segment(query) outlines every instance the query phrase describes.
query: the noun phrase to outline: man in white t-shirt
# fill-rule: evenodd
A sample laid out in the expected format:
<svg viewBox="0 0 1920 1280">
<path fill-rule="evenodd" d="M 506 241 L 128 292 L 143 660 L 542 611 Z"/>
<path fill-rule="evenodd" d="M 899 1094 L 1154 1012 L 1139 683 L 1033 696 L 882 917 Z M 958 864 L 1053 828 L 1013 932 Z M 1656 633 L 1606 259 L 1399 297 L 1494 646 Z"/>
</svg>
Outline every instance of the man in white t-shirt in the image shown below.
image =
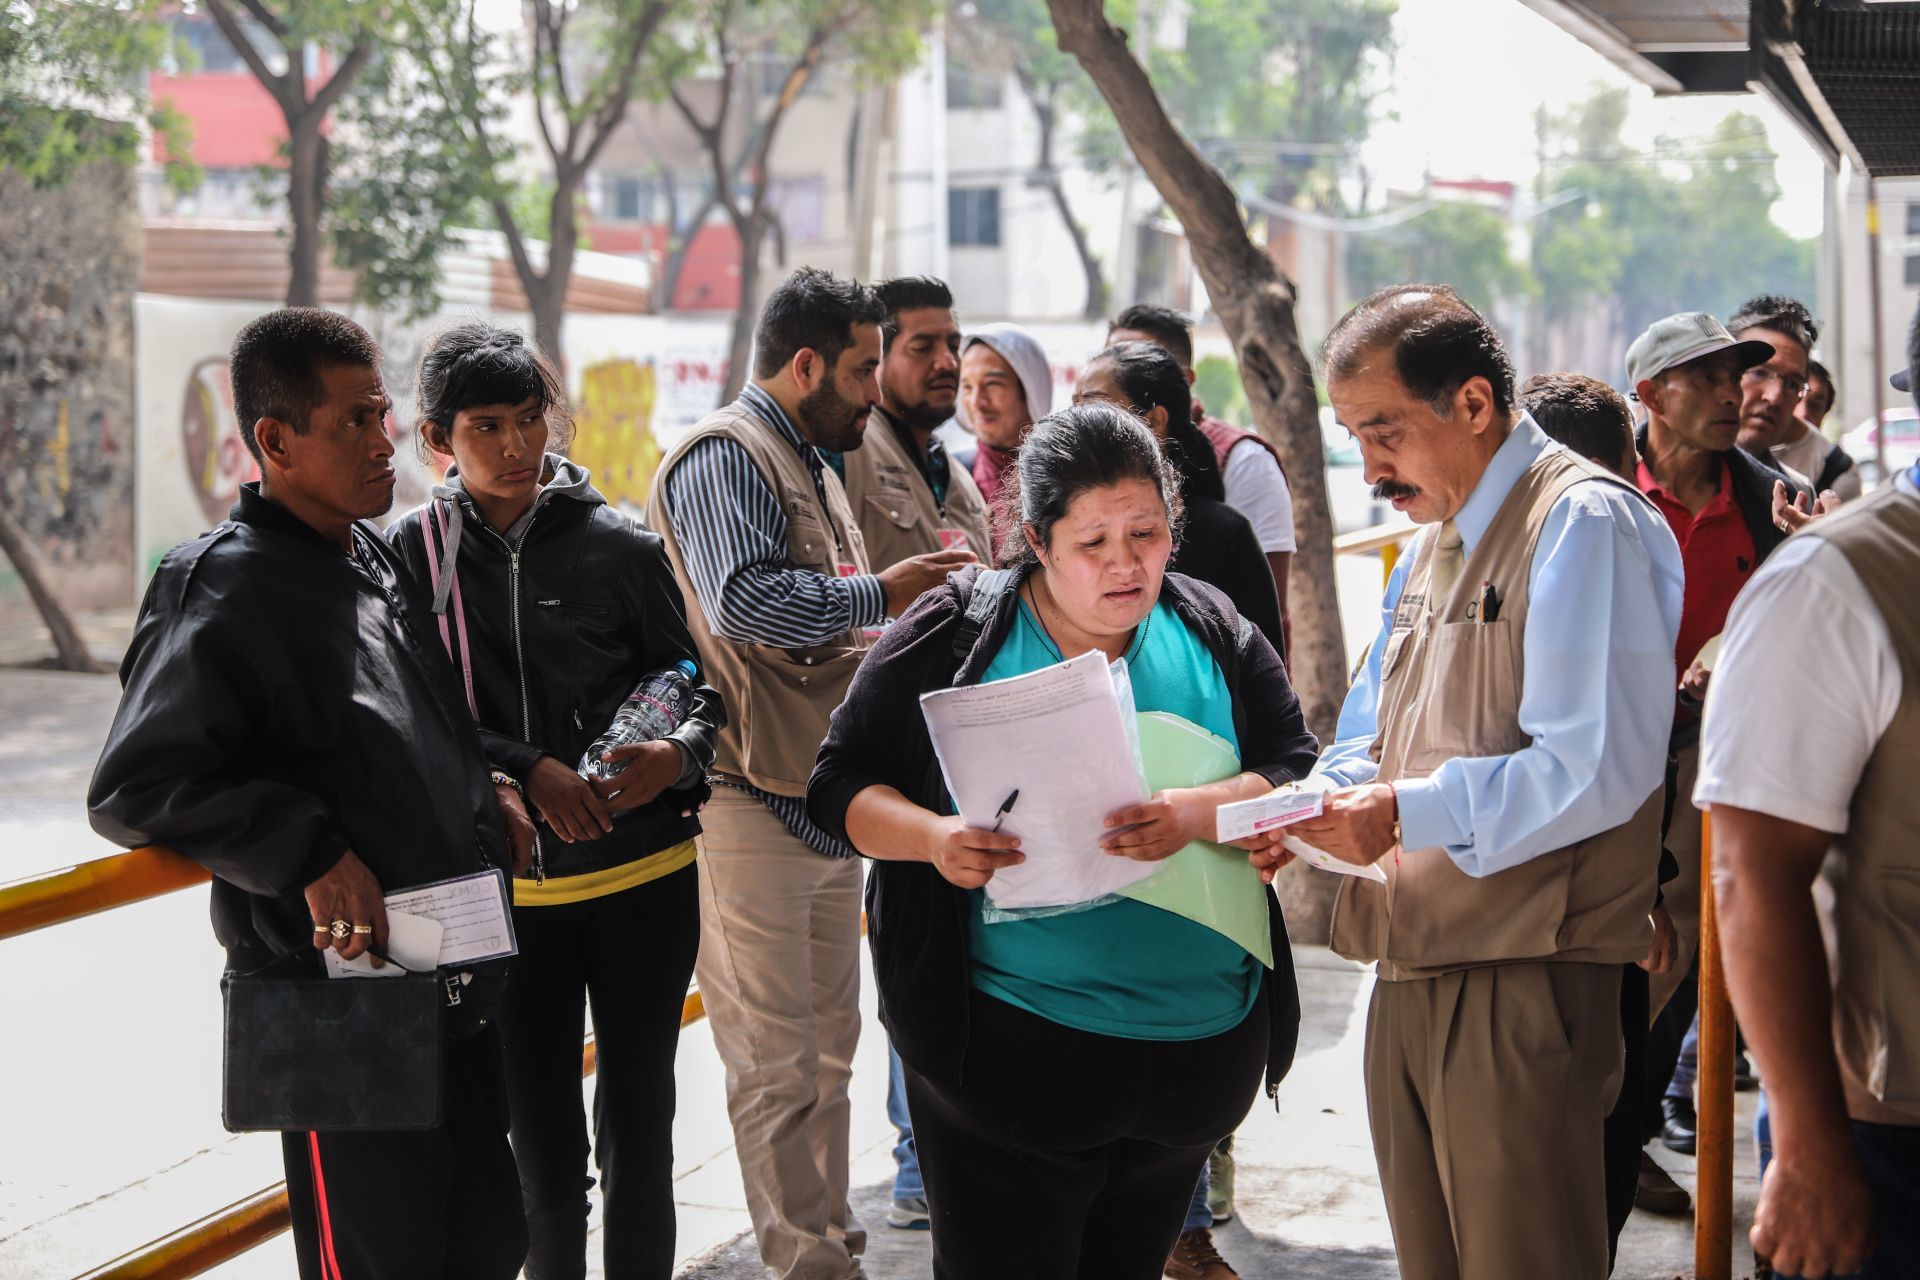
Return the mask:
<svg viewBox="0 0 1920 1280">
<path fill-rule="evenodd" d="M 1714 885 L 1730 990 L 1741 1026 L 1766 1082 L 1775 1152 L 1763 1175 L 1751 1241 L 1779 1275 L 1913 1277 L 1920 1252 L 1920 789 L 1912 785 L 1920 753 L 1920 562 L 1920 488 L 1911 469 L 1886 488 L 1796 533 L 1755 575 L 1732 610 L 1705 724 L 1696 803 L 1711 810 L 1716 846 Z M 1820 694 L 1780 715 L 1779 689 L 1803 676 L 1808 654 L 1821 654 Z M 1907 353 L 1910 367 L 1920 372 L 1920 315 Z"/>
<path fill-rule="evenodd" d="M 1195 423 L 1212 444 L 1223 475 L 1226 503 L 1242 514 L 1252 526 L 1273 574 L 1284 629 L 1288 616 L 1288 584 L 1291 560 L 1297 547 L 1290 489 L 1276 450 L 1260 436 L 1207 416 L 1197 396 L 1192 404 Z M 1134 341 L 1150 342 L 1168 351 L 1180 363 L 1190 384 L 1195 380 L 1191 326 L 1184 316 L 1170 308 L 1138 303 L 1122 311 L 1110 324 L 1108 345 Z"/>
</svg>

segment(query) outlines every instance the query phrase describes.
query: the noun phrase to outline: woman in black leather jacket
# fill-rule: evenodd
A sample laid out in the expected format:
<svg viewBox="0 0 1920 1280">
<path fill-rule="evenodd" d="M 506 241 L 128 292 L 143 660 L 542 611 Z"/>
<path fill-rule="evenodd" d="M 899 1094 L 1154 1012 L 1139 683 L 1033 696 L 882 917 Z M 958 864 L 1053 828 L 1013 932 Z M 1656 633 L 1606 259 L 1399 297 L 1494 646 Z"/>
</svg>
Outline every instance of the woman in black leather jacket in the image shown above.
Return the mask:
<svg viewBox="0 0 1920 1280">
<path fill-rule="evenodd" d="M 516 333 L 473 322 L 441 335 L 423 357 L 419 376 L 420 428 L 425 445 L 454 463 L 426 506 L 395 521 L 387 535 L 433 592 L 442 638 L 461 673 L 489 756 L 519 781 L 539 823 L 533 876 L 514 882 L 517 941 L 502 1018 L 514 1144 L 531 1244 L 525 1273 L 534 1280 L 585 1275 L 587 1137 L 579 1076 L 584 1002 L 590 1002 L 598 1061 L 593 1143 L 603 1186 L 605 1274 L 663 1280 L 671 1273 L 674 1235 L 671 1156 L 675 1056 L 681 1011 L 699 941 L 694 837 L 723 708 L 715 691 L 699 684 L 689 716 L 668 738 L 618 749 L 610 758 L 625 767 L 608 780 L 589 782 L 575 768 L 639 680 L 682 659 L 698 662 L 678 588 L 659 537 L 606 503 L 584 470 L 562 456 L 567 408 L 558 374 Z"/>
</svg>

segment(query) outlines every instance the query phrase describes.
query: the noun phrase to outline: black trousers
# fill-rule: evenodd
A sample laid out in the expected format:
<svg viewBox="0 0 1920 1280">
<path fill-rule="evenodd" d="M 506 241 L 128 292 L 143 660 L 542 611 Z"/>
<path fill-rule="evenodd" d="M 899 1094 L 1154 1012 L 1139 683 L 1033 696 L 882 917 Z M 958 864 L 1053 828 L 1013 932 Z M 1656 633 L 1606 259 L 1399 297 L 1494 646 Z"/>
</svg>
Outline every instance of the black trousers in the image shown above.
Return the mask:
<svg viewBox="0 0 1920 1280">
<path fill-rule="evenodd" d="M 1644 1138 L 1643 1115 L 1649 1024 L 1650 976 L 1636 964 L 1624 965 L 1620 1007 L 1624 1048 L 1622 1083 L 1616 1105 L 1603 1124 L 1603 1152 L 1608 1225 L 1610 1269 L 1617 1256 L 1618 1239 L 1633 1208 Z"/>
<path fill-rule="evenodd" d="M 1688 975 L 1653 1021 L 1647 1047 L 1646 1067 L 1643 1075 L 1645 1086 L 1641 1101 L 1644 1117 L 1643 1142 L 1659 1135 L 1662 1121 L 1661 1101 L 1674 1074 L 1685 1035 L 1697 1012 L 1698 997 L 1697 949 L 1694 954 L 1678 957 L 1675 962 L 1688 965 Z"/>
<path fill-rule="evenodd" d="M 449 1039 L 444 1124 L 429 1132 L 284 1134 L 282 1140 L 295 1246 L 301 1280 L 510 1280 L 519 1273 L 527 1248 L 507 1130 L 507 1114 L 499 1035 L 491 1027 L 467 1039 Z"/>
<path fill-rule="evenodd" d="M 672 1126 L 675 1109 L 674 1065 L 682 1008 L 699 945 L 697 867 L 691 866 L 608 896 L 568 904 L 516 908 L 514 915 L 520 949 L 509 975 L 503 1022 L 513 1152 L 517 1161 L 530 1245 L 526 1268 L 528 1280 L 578 1280 L 586 1274 L 589 1146 L 580 1071 L 584 1010 L 591 1010 L 597 1057 L 592 1144 L 604 1196 L 603 1257 L 608 1280 L 666 1280 L 671 1275 L 676 1233 L 672 1180 Z"/>
<path fill-rule="evenodd" d="M 906 1065 L 907 1096 L 931 1214 L 934 1280 L 1158 1280 L 1187 1213 L 1199 1174 L 1216 1143 L 1239 1126 L 1259 1089 L 1268 1051 L 1268 1002 L 1263 991 L 1249 1016 L 1234 1030 L 1199 1041 L 1153 1042 L 1099 1036 L 1065 1027 L 975 991 L 971 996 L 969 1041 L 961 1086 L 933 1082 Z"/>
</svg>

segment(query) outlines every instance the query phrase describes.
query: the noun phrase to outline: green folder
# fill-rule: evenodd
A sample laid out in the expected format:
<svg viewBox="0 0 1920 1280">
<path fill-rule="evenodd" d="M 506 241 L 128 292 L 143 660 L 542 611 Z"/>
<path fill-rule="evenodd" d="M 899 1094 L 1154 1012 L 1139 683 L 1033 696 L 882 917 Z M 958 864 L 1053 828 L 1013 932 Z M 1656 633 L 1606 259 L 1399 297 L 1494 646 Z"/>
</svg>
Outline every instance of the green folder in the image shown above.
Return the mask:
<svg viewBox="0 0 1920 1280">
<path fill-rule="evenodd" d="M 1194 841 L 1164 861 L 1154 874 L 1119 891 L 1119 895 L 1167 910 L 1211 928 L 1242 947 L 1270 969 L 1274 963 L 1267 899 L 1268 889 L 1242 850 L 1208 841 Z M 1161 711 L 1137 714 L 1140 749 L 1150 791 L 1197 786 L 1230 778 L 1242 772 L 1238 754 L 1230 743 L 1182 717 Z"/>
</svg>

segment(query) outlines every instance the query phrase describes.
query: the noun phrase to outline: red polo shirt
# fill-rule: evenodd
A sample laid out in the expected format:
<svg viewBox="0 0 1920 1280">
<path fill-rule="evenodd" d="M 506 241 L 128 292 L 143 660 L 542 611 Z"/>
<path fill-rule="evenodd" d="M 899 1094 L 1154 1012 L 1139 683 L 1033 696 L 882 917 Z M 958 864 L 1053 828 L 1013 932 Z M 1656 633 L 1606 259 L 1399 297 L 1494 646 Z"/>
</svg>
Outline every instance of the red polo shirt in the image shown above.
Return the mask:
<svg viewBox="0 0 1920 1280">
<path fill-rule="evenodd" d="M 1723 632 L 1731 606 L 1757 566 L 1755 544 L 1731 492 L 1731 475 L 1727 463 L 1721 458 L 1718 492 L 1697 515 L 1661 488 L 1643 460 L 1637 466 L 1637 485 L 1667 519 L 1681 548 L 1685 575 L 1682 613 L 1675 653 L 1678 672 L 1685 673 L 1707 641 Z"/>
</svg>

